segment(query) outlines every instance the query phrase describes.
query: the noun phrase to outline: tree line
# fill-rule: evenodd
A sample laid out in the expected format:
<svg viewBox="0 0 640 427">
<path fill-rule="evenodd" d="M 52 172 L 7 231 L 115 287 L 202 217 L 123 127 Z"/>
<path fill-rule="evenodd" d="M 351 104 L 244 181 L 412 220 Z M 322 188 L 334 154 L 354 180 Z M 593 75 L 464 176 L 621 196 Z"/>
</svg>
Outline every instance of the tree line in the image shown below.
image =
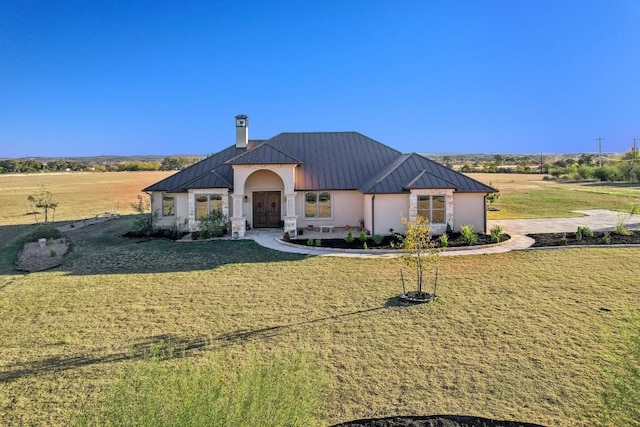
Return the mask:
<svg viewBox="0 0 640 427">
<path fill-rule="evenodd" d="M 588 180 L 640 182 L 640 155 L 637 149 L 633 149 L 616 158 L 602 158 L 594 154 L 588 153 L 577 155 L 573 157 L 566 157 L 553 161 L 541 161 L 540 157 L 530 156 L 521 156 L 508 159 L 501 155 L 495 155 L 492 160 L 466 161 L 461 166 L 455 167 L 464 173 L 525 173 L 550 175 L 554 179 L 568 181 L 581 181 Z"/>
<path fill-rule="evenodd" d="M 161 160 L 138 160 L 111 162 L 98 162 L 89 159 L 85 160 L 69 160 L 61 159 L 49 160 L 25 159 L 8 159 L 0 160 L 0 173 L 31 173 L 54 172 L 78 172 L 82 171 L 101 172 L 136 171 L 163 171 L 180 170 L 195 163 L 202 158 L 198 156 L 168 156 Z"/>
</svg>

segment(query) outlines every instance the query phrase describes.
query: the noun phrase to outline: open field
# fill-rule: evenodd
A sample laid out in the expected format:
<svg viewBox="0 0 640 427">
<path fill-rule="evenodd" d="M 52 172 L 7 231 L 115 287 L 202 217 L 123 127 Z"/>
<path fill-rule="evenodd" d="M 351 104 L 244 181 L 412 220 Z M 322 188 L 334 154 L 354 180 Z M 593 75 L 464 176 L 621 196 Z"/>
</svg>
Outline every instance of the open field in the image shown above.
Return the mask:
<svg viewBox="0 0 640 427">
<path fill-rule="evenodd" d="M 304 352 L 328 380 L 319 417 L 319 426 L 357 418 L 404 414 L 458 413 L 563 426 L 602 425 L 603 393 L 613 387 L 609 372 L 616 369 L 618 358 L 627 357 L 624 344 L 630 316 L 640 316 L 640 249 L 572 249 L 519 252 L 498 255 L 442 258 L 438 301 L 429 305 L 401 306 L 395 298 L 401 290 L 397 260 L 297 256 L 264 249 L 249 241 L 175 243 L 165 240 L 136 241 L 118 237 L 130 227 L 134 217 L 125 217 L 69 232 L 72 248 L 62 267 L 42 273 L 20 274 L 13 269 L 20 238 L 31 227 L 23 225 L 0 225 L 0 425 L 70 425 L 93 401 L 101 402 L 124 369 L 146 366 L 145 351 L 155 346 L 174 346 L 185 349 L 167 363 L 195 363 L 213 352 L 242 359 L 247 352 L 268 358 L 277 353 Z M 159 177 L 142 184 L 118 184 L 132 191 L 121 200 L 133 201 L 138 190 Z M 13 224 L 2 203 L 0 216 L 6 224 Z M 66 186 L 52 183 L 46 186 L 54 193 Z M 85 200 L 93 204 L 95 192 L 88 191 Z M 492 183 L 508 194 L 494 174 Z M 147 173 L 131 173 L 137 183 Z M 601 196 L 591 196 L 590 203 L 597 203 Z"/>
<path fill-rule="evenodd" d="M 520 174 L 479 174 L 468 174 L 475 179 L 491 185 L 500 190 L 500 197 L 494 205 L 502 210 L 488 213 L 488 219 L 544 218 L 580 216 L 580 214 L 573 213 L 572 210 L 601 208 L 617 210 L 628 212 L 631 203 L 640 204 L 640 184 L 612 183 L 574 183 L 568 184 L 551 181 L 543 181 L 542 175 Z"/>
<path fill-rule="evenodd" d="M 37 193 L 42 185 L 54 195 L 54 201 L 60 203 L 55 213 L 55 221 L 66 221 L 91 217 L 108 212 L 117 212 L 123 214 L 134 213 L 129 204 L 134 202 L 141 189 L 174 173 L 154 171 L 150 172 L 77 173 L 20 174 L 10 175 L 0 175 L 0 225 L 19 224 L 31 224 L 35 222 L 33 215 L 26 215 L 30 210 L 27 196 Z M 39 215 L 38 220 L 42 221 L 43 216 Z"/>
</svg>

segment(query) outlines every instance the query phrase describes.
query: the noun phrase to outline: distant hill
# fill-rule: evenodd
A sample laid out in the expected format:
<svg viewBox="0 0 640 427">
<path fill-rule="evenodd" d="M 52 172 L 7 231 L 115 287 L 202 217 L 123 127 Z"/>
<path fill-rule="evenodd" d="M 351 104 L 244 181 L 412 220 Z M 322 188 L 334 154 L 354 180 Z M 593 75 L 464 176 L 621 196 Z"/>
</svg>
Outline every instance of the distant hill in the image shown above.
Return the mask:
<svg viewBox="0 0 640 427">
<path fill-rule="evenodd" d="M 90 163 L 105 164 L 110 164 L 126 162 L 147 161 L 161 161 L 167 157 L 175 157 L 179 156 L 196 157 L 204 158 L 207 155 L 193 154 L 187 154 L 185 155 L 132 155 L 128 156 L 112 155 L 89 156 L 71 157 L 62 156 L 58 157 L 28 157 L 14 158 L 0 157 L 0 160 L 17 160 L 22 161 L 27 160 L 31 160 L 44 163 L 52 162 L 61 160 L 70 161 L 75 161 L 86 164 Z"/>
</svg>

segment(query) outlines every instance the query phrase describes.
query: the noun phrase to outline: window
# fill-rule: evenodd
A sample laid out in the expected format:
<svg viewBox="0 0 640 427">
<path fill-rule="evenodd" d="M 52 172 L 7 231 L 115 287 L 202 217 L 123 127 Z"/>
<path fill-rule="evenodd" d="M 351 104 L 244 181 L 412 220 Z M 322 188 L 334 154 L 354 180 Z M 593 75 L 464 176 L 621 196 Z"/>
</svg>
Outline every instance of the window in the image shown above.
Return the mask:
<svg viewBox="0 0 640 427">
<path fill-rule="evenodd" d="M 417 214 L 427 219 L 434 224 L 442 224 L 446 222 L 445 207 L 446 205 L 445 200 L 445 196 L 418 196 L 418 209 Z"/>
<path fill-rule="evenodd" d="M 328 192 L 307 192 L 305 195 L 305 218 L 332 218 L 331 198 L 331 194 Z"/>
<path fill-rule="evenodd" d="M 162 202 L 162 216 L 174 216 L 175 214 L 175 199 L 174 195 L 166 194 L 168 193 L 163 193 Z"/>
<path fill-rule="evenodd" d="M 220 213 L 222 209 L 222 199 L 221 195 L 215 194 L 195 194 L 195 218 L 199 219 L 203 217 L 207 217 L 211 212 L 216 212 Z"/>
</svg>

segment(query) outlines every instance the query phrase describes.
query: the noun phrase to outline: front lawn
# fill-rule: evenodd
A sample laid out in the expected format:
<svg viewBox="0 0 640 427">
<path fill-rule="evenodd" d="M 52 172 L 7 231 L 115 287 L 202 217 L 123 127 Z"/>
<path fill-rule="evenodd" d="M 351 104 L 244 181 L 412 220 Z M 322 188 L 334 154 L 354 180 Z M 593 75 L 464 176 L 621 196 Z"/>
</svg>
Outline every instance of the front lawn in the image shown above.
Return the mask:
<svg viewBox="0 0 640 427">
<path fill-rule="evenodd" d="M 162 363 L 196 363 L 211 353 L 239 359 L 254 353 L 268 360 L 274 354 L 307 354 L 327 381 L 317 424 L 326 425 L 352 419 L 400 414 L 466 414 L 555 425 L 592 425 L 602 418 L 604 389 L 612 389 L 609 373 L 626 350 L 620 332 L 628 323 L 628 315 L 640 312 L 638 249 L 572 249 L 442 258 L 437 302 L 425 305 L 403 306 L 395 298 L 401 291 L 398 260 L 299 256 L 271 251 L 250 242 L 225 241 L 180 243 L 163 240 L 133 240 L 117 237 L 130 226 L 128 217 L 69 232 L 73 250 L 59 269 L 25 275 L 12 271 L 11 233 L 5 232 L 0 265 L 0 425 L 68 425 L 95 402 L 103 402 L 124 370 L 141 369 L 149 363 L 141 350 L 168 344 L 180 346 L 179 358 Z"/>
</svg>

